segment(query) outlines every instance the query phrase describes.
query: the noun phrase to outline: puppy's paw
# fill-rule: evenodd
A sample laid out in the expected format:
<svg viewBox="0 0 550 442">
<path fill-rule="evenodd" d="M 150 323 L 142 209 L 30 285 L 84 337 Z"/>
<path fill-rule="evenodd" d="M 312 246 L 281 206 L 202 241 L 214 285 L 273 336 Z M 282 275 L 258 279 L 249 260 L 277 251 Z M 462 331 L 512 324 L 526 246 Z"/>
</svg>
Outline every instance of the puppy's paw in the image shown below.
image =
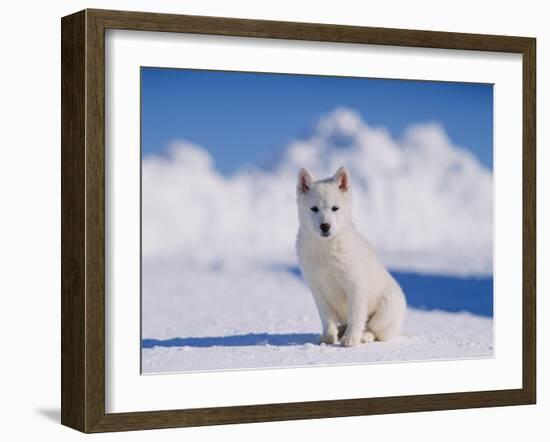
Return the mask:
<svg viewBox="0 0 550 442">
<path fill-rule="evenodd" d="M 331 345 L 336 343 L 337 341 L 337 336 L 336 334 L 326 333 L 327 334 L 322 334 L 319 339 L 319 344 L 324 344 Z"/>
<path fill-rule="evenodd" d="M 360 337 L 351 336 L 347 335 L 345 335 L 341 338 L 340 343 L 342 347 L 352 347 L 358 345 L 360 342 Z"/>
<path fill-rule="evenodd" d="M 368 331 L 365 332 L 364 331 L 361 337 L 361 343 L 363 343 L 367 344 L 375 341 L 375 336 L 372 332 Z"/>
</svg>

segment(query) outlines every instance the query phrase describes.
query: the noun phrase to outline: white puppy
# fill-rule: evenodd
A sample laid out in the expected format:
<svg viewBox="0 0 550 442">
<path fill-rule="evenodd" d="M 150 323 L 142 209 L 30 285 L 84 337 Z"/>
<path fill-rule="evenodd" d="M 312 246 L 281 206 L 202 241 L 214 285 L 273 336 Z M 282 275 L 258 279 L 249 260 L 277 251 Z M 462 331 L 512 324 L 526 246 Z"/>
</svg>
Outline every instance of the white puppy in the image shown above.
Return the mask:
<svg viewBox="0 0 550 442">
<path fill-rule="evenodd" d="M 333 177 L 317 181 L 307 169 L 300 169 L 297 188 L 297 201 L 300 225 L 297 240 L 297 252 L 302 273 L 313 294 L 321 319 L 323 330 L 319 343 L 334 344 L 340 339 L 341 345 L 347 347 L 376 340 L 385 341 L 399 335 L 406 312 L 405 297 L 399 285 L 380 262 L 371 246 L 360 234 L 351 222 L 351 211 L 352 199 L 349 174 L 342 166 Z"/>
</svg>

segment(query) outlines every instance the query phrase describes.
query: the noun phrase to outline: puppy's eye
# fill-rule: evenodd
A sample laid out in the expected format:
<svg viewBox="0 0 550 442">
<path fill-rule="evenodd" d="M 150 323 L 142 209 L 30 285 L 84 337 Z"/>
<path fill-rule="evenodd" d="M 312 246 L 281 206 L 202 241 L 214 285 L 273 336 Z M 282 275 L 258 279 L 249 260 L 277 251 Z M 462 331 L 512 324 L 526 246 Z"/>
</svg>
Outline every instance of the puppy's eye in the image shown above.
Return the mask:
<svg viewBox="0 0 550 442">
<path fill-rule="evenodd" d="M 318 212 L 319 210 L 320 209 L 316 206 L 314 206 L 309 209 L 314 212 Z"/>
<path fill-rule="evenodd" d="M 335 212 L 339 210 L 339 207 L 335 206 L 333 206 L 332 209 L 333 212 Z"/>
</svg>

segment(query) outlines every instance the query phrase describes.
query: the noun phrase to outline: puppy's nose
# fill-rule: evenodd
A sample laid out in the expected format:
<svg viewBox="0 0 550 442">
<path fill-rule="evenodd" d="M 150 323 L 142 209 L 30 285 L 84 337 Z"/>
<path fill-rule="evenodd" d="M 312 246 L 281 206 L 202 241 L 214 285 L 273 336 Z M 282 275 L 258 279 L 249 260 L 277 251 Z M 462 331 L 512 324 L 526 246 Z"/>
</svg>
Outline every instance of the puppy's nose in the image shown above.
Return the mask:
<svg viewBox="0 0 550 442">
<path fill-rule="evenodd" d="M 320 228 L 323 233 L 327 233 L 330 229 L 330 224 L 326 223 L 324 223 L 320 225 Z"/>
</svg>

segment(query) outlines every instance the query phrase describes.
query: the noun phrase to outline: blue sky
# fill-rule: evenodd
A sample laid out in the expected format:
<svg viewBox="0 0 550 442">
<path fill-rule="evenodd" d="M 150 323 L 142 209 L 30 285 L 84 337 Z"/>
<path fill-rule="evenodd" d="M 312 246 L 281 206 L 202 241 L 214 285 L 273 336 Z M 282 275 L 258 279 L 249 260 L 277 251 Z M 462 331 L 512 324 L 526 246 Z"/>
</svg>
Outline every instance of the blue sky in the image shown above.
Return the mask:
<svg viewBox="0 0 550 442">
<path fill-rule="evenodd" d="M 161 153 L 171 141 L 178 139 L 189 141 L 207 148 L 214 158 L 218 170 L 227 176 L 246 164 L 264 161 L 293 139 L 306 137 L 321 116 L 342 105 L 357 110 L 370 126 L 384 126 L 398 139 L 409 124 L 428 122 L 438 122 L 445 128 L 454 144 L 467 148 L 488 168 L 493 168 L 493 85 L 482 84 L 295 75 L 191 70 L 182 69 L 142 68 L 142 154 Z"/>
</svg>

